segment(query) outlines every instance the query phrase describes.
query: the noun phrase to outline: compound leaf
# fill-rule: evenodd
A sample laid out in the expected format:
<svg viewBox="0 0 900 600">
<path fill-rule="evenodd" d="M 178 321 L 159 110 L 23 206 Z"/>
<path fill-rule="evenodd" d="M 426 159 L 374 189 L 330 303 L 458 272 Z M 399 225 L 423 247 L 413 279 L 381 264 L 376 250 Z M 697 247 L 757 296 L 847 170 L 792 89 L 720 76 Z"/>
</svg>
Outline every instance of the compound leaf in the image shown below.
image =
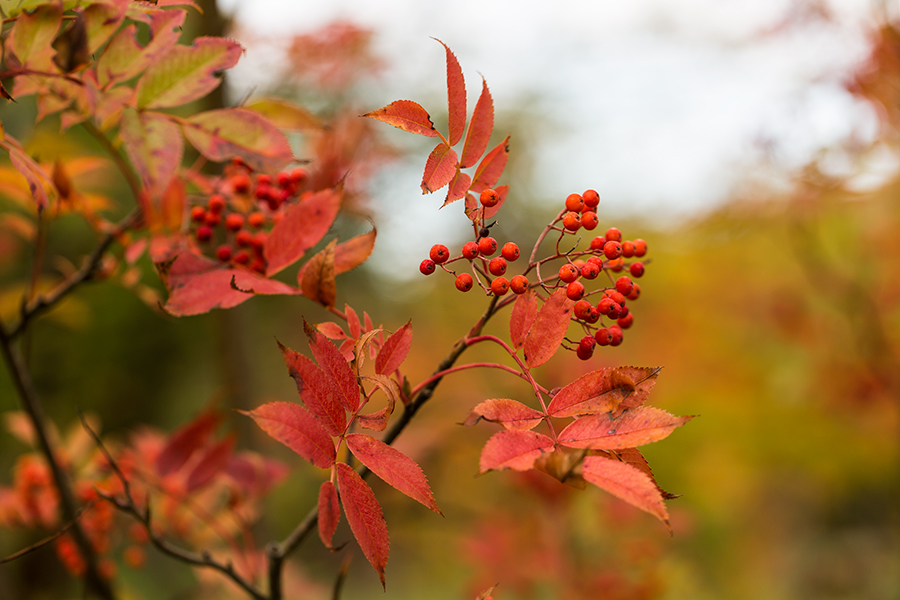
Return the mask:
<svg viewBox="0 0 900 600">
<path fill-rule="evenodd" d="M 554 446 L 553 440 L 545 435 L 533 431 L 511 430 L 503 430 L 493 435 L 484 446 L 480 459 L 480 473 L 484 473 L 490 470 L 500 470 L 509 468 L 518 471 L 526 471 L 532 468 L 536 459 L 544 453 L 552 450 Z"/>
<path fill-rule="evenodd" d="M 328 468 L 333 465 L 336 455 L 334 442 L 317 419 L 300 405 L 287 402 L 272 402 L 260 406 L 250 411 L 238 411 L 253 418 L 257 425 L 271 437 L 280 442 L 317 467 Z"/>
</svg>

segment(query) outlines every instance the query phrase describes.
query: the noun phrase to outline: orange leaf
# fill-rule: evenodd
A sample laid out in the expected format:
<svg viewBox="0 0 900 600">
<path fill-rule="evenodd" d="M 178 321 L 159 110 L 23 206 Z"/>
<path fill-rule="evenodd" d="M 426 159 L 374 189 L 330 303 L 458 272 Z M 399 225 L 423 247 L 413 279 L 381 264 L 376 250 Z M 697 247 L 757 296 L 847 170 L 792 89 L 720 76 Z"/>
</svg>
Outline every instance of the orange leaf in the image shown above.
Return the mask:
<svg viewBox="0 0 900 600">
<path fill-rule="evenodd" d="M 383 586 L 385 585 L 384 573 L 389 553 L 389 538 L 381 507 L 371 489 L 359 475 L 346 463 L 336 463 L 336 470 L 340 499 L 351 530 L 365 556 L 378 574 Z"/>
<path fill-rule="evenodd" d="M 536 459 L 544 453 L 552 450 L 554 445 L 553 440 L 542 434 L 531 431 L 511 430 L 513 431 L 504 430 L 493 435 L 484 446 L 480 459 L 480 473 L 484 473 L 490 470 L 500 470 L 508 468 L 518 471 L 526 471 L 532 468 Z"/>
<path fill-rule="evenodd" d="M 650 466 L 648 462 L 637 448 L 628 448 L 615 451 L 615 453 L 620 460 L 636 468 L 648 476 L 652 480 L 659 490 L 664 499 L 673 499 L 681 496 L 678 494 L 673 494 L 662 489 L 657 482 Z"/>
<path fill-rule="evenodd" d="M 380 478 L 391 486 L 437 513 L 442 514 L 435 502 L 431 489 L 423 472 L 419 465 L 405 454 L 387 444 L 368 435 L 355 433 L 345 436 L 348 447 L 356 458 Z"/>
<path fill-rule="evenodd" d="M 431 193 L 441 188 L 449 183 L 455 177 L 457 166 L 457 156 L 455 150 L 442 143 L 436 146 L 429 155 L 427 159 L 422 182 L 420 186 L 424 194 Z"/>
<path fill-rule="evenodd" d="M 460 171 L 457 166 L 454 177 L 449 183 L 447 196 L 442 207 L 447 205 L 466 196 L 471 180 L 469 175 Z"/>
<path fill-rule="evenodd" d="M 510 136 L 507 136 L 503 141 L 486 155 L 477 168 L 470 187 L 471 191 L 478 193 L 487 188 L 491 188 L 495 186 L 503 172 L 507 163 L 509 155 L 509 144 Z"/>
<path fill-rule="evenodd" d="M 253 418 L 257 425 L 271 437 L 280 442 L 317 467 L 328 468 L 334 464 L 336 453 L 333 440 L 315 417 L 298 404 L 283 402 L 272 402 L 260 406 L 251 411 L 238 411 Z"/>
<path fill-rule="evenodd" d="M 628 367 L 612 368 L 608 367 L 597 370 L 584 375 L 560 390 L 553 399 L 548 408 L 550 415 L 556 417 L 569 417 L 617 410 L 626 398 L 639 398 L 641 404 L 645 401 L 662 367 L 650 368 Z"/>
<path fill-rule="evenodd" d="M 566 295 L 565 289 L 559 289 L 549 297 L 539 311 L 526 337 L 524 344 L 524 352 L 526 364 L 530 367 L 535 367 L 543 364 L 553 356 L 559 348 L 568 328 L 570 317 L 574 303 Z"/>
<path fill-rule="evenodd" d="M 335 247 L 334 258 L 335 276 L 353 269 L 365 262 L 371 254 L 374 248 L 377 232 L 374 227 L 370 232 L 356 236 L 345 242 L 340 243 Z"/>
<path fill-rule="evenodd" d="M 379 410 L 371 413 L 357 415 L 357 421 L 361 427 L 377 431 L 383 431 L 386 427 L 389 417 L 393 413 L 397 400 L 401 399 L 400 389 L 396 381 L 384 375 L 375 374 L 373 375 L 363 375 L 362 379 L 372 382 L 387 395 L 388 402 L 386 406 Z M 360 353 L 361 357 L 365 353 Z"/>
<path fill-rule="evenodd" d="M 463 425 L 471 426 L 483 419 L 494 423 L 498 423 L 508 430 L 530 430 L 540 423 L 543 417 L 541 413 L 515 400 L 503 398 L 485 400 L 473 408 Z"/>
<path fill-rule="evenodd" d="M 289 207 L 285 212 L 283 217 L 273 228 L 265 242 L 264 253 L 267 263 L 267 275 L 271 276 L 298 260 L 311 248 L 317 244 L 328 231 L 336 218 L 341 202 L 341 194 L 339 190 L 329 188 L 315 193 L 302 199 L 296 204 Z"/>
<path fill-rule="evenodd" d="M 444 46 L 446 53 L 446 62 L 448 97 L 449 144 L 453 146 L 459 142 L 465 130 L 466 111 L 466 92 L 463 74 L 457 59 L 446 44 L 441 41 L 436 40 Z"/>
<path fill-rule="evenodd" d="M 514 303 L 510 318 L 510 330 L 511 340 L 515 349 L 522 347 L 525 343 L 526 337 L 533 324 L 538 313 L 537 298 L 533 290 L 529 290 L 528 292 L 517 297 Z"/>
<path fill-rule="evenodd" d="M 583 478 L 590 483 L 635 506 L 653 515 L 662 521 L 671 532 L 668 512 L 661 493 L 651 478 L 632 465 L 622 462 L 598 456 L 589 456 L 584 459 L 582 474 Z"/>
<path fill-rule="evenodd" d="M 664 439 L 676 428 L 691 420 L 693 416 L 677 417 L 663 410 L 651 407 L 641 407 L 624 412 L 620 417 L 614 418 L 608 413 L 589 415 L 576 420 L 559 433 L 559 443 L 567 447 L 597 449 L 613 449 L 632 448 Z"/>
<path fill-rule="evenodd" d="M 460 165 L 464 168 L 475 164 L 485 151 L 493 130 L 494 112 L 492 97 L 485 80 L 483 78 L 483 85 L 481 94 L 475 106 L 463 149 Z"/>
<path fill-rule="evenodd" d="M 340 519 L 340 511 L 337 493 L 335 488 L 330 480 L 326 480 L 321 485 L 317 503 L 318 509 L 318 528 L 320 539 L 327 548 L 332 548 L 332 540 Z"/>
<path fill-rule="evenodd" d="M 304 296 L 326 307 L 334 306 L 336 299 L 336 290 L 334 256 L 336 240 L 332 240 L 325 248 L 316 254 L 304 265 L 302 272 L 298 273 L 298 278 L 301 290 Z"/>
<path fill-rule="evenodd" d="M 430 137 L 437 137 L 438 134 L 429 115 L 422 106 L 415 102 L 407 100 L 397 100 L 382 108 L 362 116 L 382 121 L 409 132 Z"/>
</svg>

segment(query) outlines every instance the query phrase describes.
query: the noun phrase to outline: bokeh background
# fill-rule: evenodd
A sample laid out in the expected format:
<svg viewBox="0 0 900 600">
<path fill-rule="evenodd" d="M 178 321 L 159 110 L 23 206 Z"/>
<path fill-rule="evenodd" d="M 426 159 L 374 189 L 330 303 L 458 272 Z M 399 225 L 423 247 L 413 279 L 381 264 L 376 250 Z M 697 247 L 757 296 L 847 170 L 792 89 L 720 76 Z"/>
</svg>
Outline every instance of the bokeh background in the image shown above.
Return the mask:
<svg viewBox="0 0 900 600">
<path fill-rule="evenodd" d="M 468 235 L 462 209 L 418 193 L 426 141 L 355 117 L 401 97 L 420 101 L 440 125 L 446 112 L 443 48 L 428 36 L 447 42 L 461 60 L 473 107 L 481 73 L 491 87 L 497 112 L 496 141 L 512 133 L 512 158 L 503 180 L 512 188 L 494 236 L 528 247 L 568 194 L 595 187 L 602 195 L 601 224 L 649 241 L 650 256 L 633 327 L 619 349 L 600 349 L 588 365 L 563 355 L 541 370 L 549 388 L 602 365 L 663 365 L 651 403 L 671 412 L 701 416 L 645 452 L 662 486 L 684 496 L 670 502 L 674 537 L 652 518 L 595 490 L 579 492 L 550 480 L 503 473 L 476 477 L 479 448 L 493 431 L 489 426 L 459 427 L 471 407 L 487 397 L 527 395 L 523 386 L 492 373 L 461 374 L 448 381 L 397 444 L 422 464 L 446 517 L 442 519 L 376 482 L 392 537 L 386 594 L 361 556 L 352 562 L 346 598 L 469 598 L 497 582 L 496 599 L 891 599 L 900 597 L 900 141 L 900 23 L 894 2 L 784 1 L 745 3 L 692 0 L 619 3 L 455 2 L 439 6 L 412 1 L 301 3 L 228 0 L 193 25 L 228 31 L 248 49 L 222 93 L 232 104 L 256 94 L 282 94 L 304 103 L 336 133 L 333 140 L 295 135 L 298 152 L 328 143 L 336 162 L 352 160 L 352 213 L 338 228 L 358 228 L 360 215 L 371 215 L 380 228 L 376 252 L 366 266 L 339 279 L 339 303 L 348 302 L 391 330 L 413 319 L 410 379 L 424 378 L 482 311 L 479 298 L 458 295 L 449 277 L 422 278 L 415 267 L 434 242 L 457 248 Z M 162 316 L 124 286 L 100 284 L 86 287 L 36 325 L 28 344 L 39 388 L 61 429 L 74 422 L 77 406 L 101 416 L 105 435 L 123 437 L 144 423 L 170 431 L 210 404 L 243 409 L 296 394 L 273 339 L 303 347 L 301 317 L 318 322 L 328 317 L 310 303 L 294 298 L 257 298 L 231 311 L 181 319 Z M 283 536 L 314 503 L 321 475 L 254 430 L 247 418 L 228 416 L 243 445 L 280 457 L 294 469 L 270 499 L 258 535 L 260 540 Z M 194 598 L 206 593 L 194 573 L 151 552 L 145 568 L 119 570 L 134 598 Z M 56 559 L 48 551 L 0 568 L 0 586 L 18 598 L 62 598 L 72 590 L 45 571 Z M 326 597 L 344 555 L 329 555 L 310 539 L 296 561 L 295 597 Z M 4 311 L 15 310 L 15 282 L 27 268 L 28 252 L 5 235 L 0 263 Z M 48 251 L 75 258 L 92 247 L 90 232 L 74 220 L 61 223 Z M 53 122 L 28 133 L 31 146 L 51 156 L 84 146 L 76 137 L 61 148 Z M 0 482 L 5 483 L 23 445 L 5 433 L 0 438 Z M 40 537 L 39 531 L 3 530 L 0 547 L 4 556 Z M 19 408 L 5 371 L 0 374 L 0 411 Z M 4 126 L 16 115 L 34 118 L 27 103 L 4 109 Z M 116 181 L 91 182 L 115 191 Z"/>
</svg>

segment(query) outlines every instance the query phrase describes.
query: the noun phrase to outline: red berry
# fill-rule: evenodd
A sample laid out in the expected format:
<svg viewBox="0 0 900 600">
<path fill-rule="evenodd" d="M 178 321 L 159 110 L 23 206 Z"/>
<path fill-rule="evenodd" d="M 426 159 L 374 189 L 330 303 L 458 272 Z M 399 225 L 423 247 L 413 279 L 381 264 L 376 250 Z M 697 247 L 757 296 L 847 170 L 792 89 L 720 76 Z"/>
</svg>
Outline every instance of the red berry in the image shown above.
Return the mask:
<svg viewBox="0 0 900 600">
<path fill-rule="evenodd" d="M 288 189 L 292 186 L 292 182 L 289 173 L 285 172 L 279 172 L 276 179 L 278 186 L 284 189 Z"/>
<path fill-rule="evenodd" d="M 596 251 L 602 251 L 606 242 L 606 238 L 602 236 L 598 236 L 593 238 L 590 245 L 590 249 Z"/>
<path fill-rule="evenodd" d="M 599 302 L 597 306 L 599 312 L 603 315 L 608 315 L 613 306 L 618 306 L 613 300 L 607 297 L 603 297 Z"/>
<path fill-rule="evenodd" d="M 570 283 L 576 281 L 580 273 L 579 269 L 574 265 L 570 263 L 566 263 L 560 267 L 559 272 L 559 277 L 563 282 Z"/>
<path fill-rule="evenodd" d="M 566 290 L 566 294 L 568 298 L 574 301 L 580 300 L 583 297 L 585 289 L 583 283 L 575 281 L 568 284 Z"/>
<path fill-rule="evenodd" d="M 640 262 L 636 262 L 631 264 L 629 270 L 632 276 L 636 278 L 639 278 L 643 276 L 645 269 L 644 265 Z"/>
<path fill-rule="evenodd" d="M 209 197 L 208 203 L 208 209 L 212 212 L 217 214 L 222 212 L 226 205 L 225 197 L 220 194 L 214 194 Z"/>
<path fill-rule="evenodd" d="M 599 328 L 595 334 L 595 339 L 598 345 L 602 346 L 606 346 L 610 344 L 613 337 L 610 331 L 606 328 Z"/>
<path fill-rule="evenodd" d="M 622 253 L 624 257 L 629 258 L 633 257 L 635 250 L 635 244 L 631 241 L 623 241 L 622 244 L 623 251 Z"/>
<path fill-rule="evenodd" d="M 205 217 L 205 223 L 210 226 L 213 227 L 217 226 L 221 221 L 221 213 L 216 213 L 211 211 L 207 211 Z"/>
<path fill-rule="evenodd" d="M 522 275 L 516 275 L 511 279 L 510 284 L 510 288 L 514 294 L 520 295 L 526 293 L 529 287 L 529 282 L 526 276 Z"/>
<path fill-rule="evenodd" d="M 496 252 L 498 247 L 497 242 L 494 238 L 490 237 L 484 237 L 478 241 L 478 248 L 481 255 L 487 257 L 492 255 Z"/>
<path fill-rule="evenodd" d="M 262 173 L 256 175 L 256 182 L 258 186 L 269 186 L 273 183 L 273 179 L 271 175 Z"/>
<path fill-rule="evenodd" d="M 434 263 L 438 264 L 442 264 L 448 260 L 450 256 L 448 248 L 444 245 L 440 244 L 435 244 L 431 249 L 429 254 L 430 258 Z"/>
<path fill-rule="evenodd" d="M 631 279 L 626 276 L 621 276 L 616 281 L 616 290 L 624 296 L 630 294 L 633 288 L 633 283 Z"/>
<path fill-rule="evenodd" d="M 240 250 L 236 252 L 233 259 L 235 263 L 245 265 L 249 264 L 251 257 L 249 253 L 245 250 Z"/>
<path fill-rule="evenodd" d="M 470 291 L 473 287 L 474 283 L 472 276 L 468 273 L 462 273 L 458 275 L 455 281 L 455 285 L 458 290 L 464 292 Z"/>
<path fill-rule="evenodd" d="M 580 340 L 576 353 L 579 359 L 584 360 L 590 359 L 593 353 L 596 342 L 593 336 L 587 335 Z"/>
<path fill-rule="evenodd" d="M 610 260 L 608 265 L 610 269 L 614 272 L 621 272 L 624 268 L 624 259 L 620 257 L 613 260 Z"/>
<path fill-rule="evenodd" d="M 204 207 L 200 206 L 194 206 L 191 210 L 191 219 L 195 222 L 201 223 L 205 221 L 206 211 Z"/>
<path fill-rule="evenodd" d="M 621 305 L 625 304 L 626 297 L 617 290 L 611 289 L 604 291 L 603 296 L 612 299 L 616 303 Z"/>
<path fill-rule="evenodd" d="M 594 262 L 590 261 L 584 265 L 581 270 L 581 275 L 586 279 L 593 280 L 600 274 L 601 270 L 601 266 Z"/>
<path fill-rule="evenodd" d="M 632 292 L 626 298 L 633 301 L 638 299 L 640 295 L 641 291 L 639 284 L 635 283 Z"/>
<path fill-rule="evenodd" d="M 260 212 L 253 212 L 248 216 L 247 221 L 249 225 L 255 228 L 259 228 L 264 226 L 265 222 L 265 216 Z"/>
<path fill-rule="evenodd" d="M 591 208 L 596 208 L 599 204 L 600 200 L 600 196 L 596 191 L 592 189 L 587 189 L 582 195 L 584 202 L 586 207 Z"/>
<path fill-rule="evenodd" d="M 621 344 L 623 339 L 623 333 L 621 328 L 617 325 L 611 325 L 608 329 L 612 336 L 612 338 L 610 342 L 610 346 L 617 346 Z"/>
<path fill-rule="evenodd" d="M 597 307 L 591 306 L 589 313 L 585 320 L 587 323 L 594 324 L 599 320 L 601 315 Z"/>
<path fill-rule="evenodd" d="M 488 207 L 493 207 L 498 203 L 500 198 L 499 194 L 495 189 L 487 188 L 481 192 L 480 197 L 480 201 L 483 206 Z"/>
<path fill-rule="evenodd" d="M 491 290 L 495 296 L 501 296 L 507 293 L 510 288 L 510 284 L 508 280 L 504 277 L 496 277 L 491 283 Z"/>
<path fill-rule="evenodd" d="M 197 228 L 196 235 L 197 240 L 201 242 L 205 242 L 209 241 L 212 237 L 212 229 L 207 225 L 203 225 Z"/>
<path fill-rule="evenodd" d="M 639 238 L 633 241 L 635 248 L 635 257 L 642 257 L 646 254 L 647 250 L 647 245 L 644 240 Z"/>
<path fill-rule="evenodd" d="M 570 231 L 576 231 L 580 228 L 582 224 L 581 219 L 581 214 L 574 212 L 569 212 L 564 215 L 562 222 L 563 221 L 564 228 Z"/>
<path fill-rule="evenodd" d="M 245 194 L 249 192 L 252 184 L 251 180 L 248 174 L 244 173 L 241 173 L 230 177 L 229 181 L 231 186 L 236 193 Z"/>
<path fill-rule="evenodd" d="M 259 200 L 272 200 L 272 187 L 268 185 L 260 185 L 255 188 L 254 195 Z"/>
<path fill-rule="evenodd" d="M 581 195 L 572 193 L 566 198 L 565 205 L 567 210 L 574 212 L 580 212 L 584 209 L 585 204 L 584 200 Z"/>
<path fill-rule="evenodd" d="M 592 230 L 596 228 L 599 223 L 599 220 L 595 212 L 591 211 L 585 211 L 582 215 L 582 226 L 587 230 Z"/>
<path fill-rule="evenodd" d="M 216 254 L 219 261 L 224 262 L 229 262 L 232 257 L 232 248 L 227 245 L 222 245 L 217 248 Z"/>
<path fill-rule="evenodd" d="M 608 311 L 607 316 L 612 319 L 616 319 L 621 316 L 621 311 L 622 307 L 620 304 L 613 302 L 610 306 Z"/>
<path fill-rule="evenodd" d="M 226 228 L 232 231 L 236 231 L 240 230 L 243 226 L 244 222 L 244 216 L 238 213 L 231 213 L 226 216 L 225 223 Z"/>
<path fill-rule="evenodd" d="M 305 183 L 308 178 L 309 174 L 306 168 L 300 167 L 295 167 L 290 173 L 290 177 L 293 184 L 298 187 Z"/>
<path fill-rule="evenodd" d="M 253 243 L 253 235 L 250 231 L 242 229 L 236 233 L 235 238 L 235 242 L 238 246 L 245 247 L 250 247 Z"/>
<path fill-rule="evenodd" d="M 490 260 L 488 266 L 489 272 L 493 275 L 497 276 L 504 275 L 507 269 L 507 263 L 505 259 L 501 257 L 497 257 Z"/>
<path fill-rule="evenodd" d="M 585 320 L 589 317 L 590 311 L 594 306 L 588 300 L 582 299 L 576 302 L 573 309 L 573 313 L 577 319 Z"/>
<path fill-rule="evenodd" d="M 633 323 L 633 314 L 629 313 L 623 316 L 622 316 L 617 319 L 617 323 L 622 329 L 626 329 L 630 327 Z"/>
<path fill-rule="evenodd" d="M 479 253 L 479 248 L 477 243 L 473 241 L 469 241 L 464 244 L 462 248 L 462 255 L 467 259 L 471 260 L 477 257 Z"/>
<path fill-rule="evenodd" d="M 603 251 L 605 256 L 610 259 L 614 259 L 620 257 L 622 252 L 622 247 L 620 242 L 612 240 L 614 241 L 607 241 L 604 246 Z"/>
<path fill-rule="evenodd" d="M 420 264 L 419 268 L 420 272 L 424 275 L 429 275 L 435 272 L 436 266 L 434 261 L 430 259 L 424 259 Z"/>
<path fill-rule="evenodd" d="M 501 248 L 501 256 L 508 261 L 513 262 L 517 260 L 520 255 L 520 251 L 518 246 L 513 242 L 508 242 Z"/>
<path fill-rule="evenodd" d="M 252 246 L 259 250 L 262 250 L 265 244 L 267 239 L 267 235 L 265 231 L 259 231 L 253 237 L 251 242 Z"/>
<path fill-rule="evenodd" d="M 608 229 L 605 235 L 607 241 L 613 241 L 622 242 L 622 235 L 620 230 L 614 227 Z"/>
</svg>

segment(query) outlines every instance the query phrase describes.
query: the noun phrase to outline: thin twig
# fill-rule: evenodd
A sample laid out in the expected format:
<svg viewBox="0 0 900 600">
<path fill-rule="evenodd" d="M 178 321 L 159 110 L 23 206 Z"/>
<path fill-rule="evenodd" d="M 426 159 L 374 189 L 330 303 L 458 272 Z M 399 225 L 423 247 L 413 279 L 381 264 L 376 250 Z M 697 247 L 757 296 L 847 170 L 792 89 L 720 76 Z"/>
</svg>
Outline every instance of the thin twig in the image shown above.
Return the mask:
<svg viewBox="0 0 900 600">
<path fill-rule="evenodd" d="M 0 564 L 11 562 L 43 547 L 65 534 L 78 520 L 82 515 L 96 503 L 96 499 L 79 510 L 74 519 L 70 520 L 60 529 L 53 534 L 18 551 L 4 558 L 0 559 Z"/>
</svg>

